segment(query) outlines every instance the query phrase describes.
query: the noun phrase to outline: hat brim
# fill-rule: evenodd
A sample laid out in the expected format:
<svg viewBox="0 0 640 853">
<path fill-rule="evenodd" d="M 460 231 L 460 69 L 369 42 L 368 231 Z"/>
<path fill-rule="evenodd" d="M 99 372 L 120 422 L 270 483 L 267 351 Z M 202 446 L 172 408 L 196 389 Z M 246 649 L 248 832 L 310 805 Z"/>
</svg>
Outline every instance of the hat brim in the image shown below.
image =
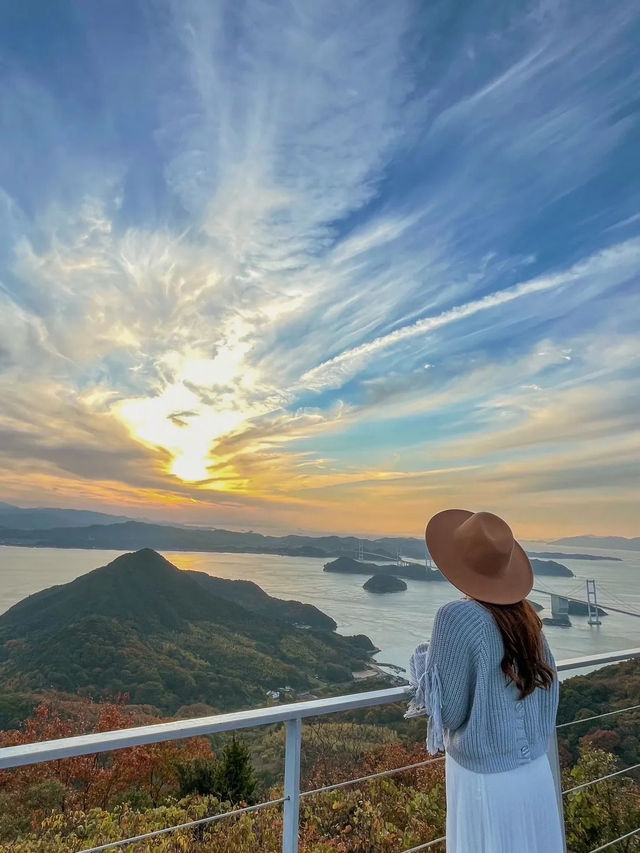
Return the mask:
<svg viewBox="0 0 640 853">
<path fill-rule="evenodd" d="M 473 567 L 465 563 L 456 545 L 454 534 L 455 530 L 474 513 L 468 510 L 452 509 L 438 513 L 429 521 L 425 533 L 425 540 L 431 557 L 440 571 L 452 585 L 470 597 L 480 601 L 497 604 L 513 604 L 525 599 L 532 589 L 534 580 L 532 567 L 528 557 L 516 540 L 509 563 L 501 571 L 490 577 L 477 572 Z"/>
</svg>

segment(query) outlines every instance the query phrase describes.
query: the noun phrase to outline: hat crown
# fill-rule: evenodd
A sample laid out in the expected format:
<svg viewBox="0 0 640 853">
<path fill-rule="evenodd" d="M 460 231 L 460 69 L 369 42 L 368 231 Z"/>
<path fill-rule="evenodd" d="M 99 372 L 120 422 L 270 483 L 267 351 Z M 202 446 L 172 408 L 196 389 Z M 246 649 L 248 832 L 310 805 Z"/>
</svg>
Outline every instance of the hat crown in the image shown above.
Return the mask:
<svg viewBox="0 0 640 853">
<path fill-rule="evenodd" d="M 515 541 L 509 525 L 501 518 L 491 513 L 485 512 L 479 512 L 473 514 L 455 529 L 454 537 L 461 559 L 471 568 L 481 574 L 488 576 L 498 575 L 505 570 L 509 563 L 513 552 Z"/>
</svg>

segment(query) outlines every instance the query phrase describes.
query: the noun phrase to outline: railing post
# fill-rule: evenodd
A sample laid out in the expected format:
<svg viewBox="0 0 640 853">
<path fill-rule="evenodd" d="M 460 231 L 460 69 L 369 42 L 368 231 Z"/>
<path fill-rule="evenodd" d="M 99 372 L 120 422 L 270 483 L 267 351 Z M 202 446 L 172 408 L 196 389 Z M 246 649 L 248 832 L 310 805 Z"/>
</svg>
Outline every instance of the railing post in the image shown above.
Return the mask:
<svg viewBox="0 0 640 853">
<path fill-rule="evenodd" d="M 548 754 L 550 764 L 553 776 L 561 827 L 562 839 L 564 853 L 567 851 L 566 842 L 565 826 L 564 811 L 562 789 L 562 778 L 560 765 L 558 748 L 557 731 L 555 731 L 551 739 Z"/>
<path fill-rule="evenodd" d="M 286 799 L 283 805 L 283 824 L 282 853 L 298 853 L 299 815 L 300 781 L 301 728 L 302 722 L 300 717 L 286 721 L 286 737 L 284 795 Z"/>
</svg>

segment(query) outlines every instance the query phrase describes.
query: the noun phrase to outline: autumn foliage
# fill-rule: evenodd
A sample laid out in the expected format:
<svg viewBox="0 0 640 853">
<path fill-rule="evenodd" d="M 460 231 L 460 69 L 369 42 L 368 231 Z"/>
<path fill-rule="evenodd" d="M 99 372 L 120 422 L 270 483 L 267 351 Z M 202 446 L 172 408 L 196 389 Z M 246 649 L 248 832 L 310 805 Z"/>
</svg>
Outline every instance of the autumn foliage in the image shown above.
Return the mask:
<svg viewBox="0 0 640 853">
<path fill-rule="evenodd" d="M 125 800 L 132 801 L 141 806 L 156 806 L 177 789 L 177 769 L 182 763 L 214 758 L 208 739 L 198 738 L 176 743 L 167 742 L 37 764 L 0 772 L 0 831 L 9 829 L 24 830 L 28 819 L 31 826 L 37 826 L 49 811 L 57 811 L 63 814 L 97 808 L 106 809 Z M 82 733 L 103 732 L 130 727 L 137 721 L 126 708 L 117 704 L 94 704 L 87 700 L 78 704 L 74 718 L 63 718 L 59 711 L 42 703 L 19 731 L 0 732 L 0 746 L 5 747 L 63 738 Z"/>
</svg>

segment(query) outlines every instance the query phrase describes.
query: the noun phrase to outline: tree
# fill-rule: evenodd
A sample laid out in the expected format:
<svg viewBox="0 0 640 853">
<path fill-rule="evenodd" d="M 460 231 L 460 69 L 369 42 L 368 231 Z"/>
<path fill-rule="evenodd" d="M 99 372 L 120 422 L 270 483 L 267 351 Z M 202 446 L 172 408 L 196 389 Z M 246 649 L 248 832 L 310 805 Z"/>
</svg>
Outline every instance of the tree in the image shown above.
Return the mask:
<svg viewBox="0 0 640 853">
<path fill-rule="evenodd" d="M 243 742 L 238 740 L 234 735 L 231 742 L 224 748 L 222 757 L 218 763 L 218 768 L 216 784 L 217 788 L 216 794 L 222 799 L 228 800 L 233 803 L 245 802 L 251 804 L 256 787 L 256 780 L 249 749 Z"/>
<path fill-rule="evenodd" d="M 218 789 L 219 769 L 219 761 L 201 758 L 190 762 L 181 763 L 176 766 L 179 782 L 179 794 L 181 798 L 194 794 L 206 796 L 215 794 Z"/>
</svg>

